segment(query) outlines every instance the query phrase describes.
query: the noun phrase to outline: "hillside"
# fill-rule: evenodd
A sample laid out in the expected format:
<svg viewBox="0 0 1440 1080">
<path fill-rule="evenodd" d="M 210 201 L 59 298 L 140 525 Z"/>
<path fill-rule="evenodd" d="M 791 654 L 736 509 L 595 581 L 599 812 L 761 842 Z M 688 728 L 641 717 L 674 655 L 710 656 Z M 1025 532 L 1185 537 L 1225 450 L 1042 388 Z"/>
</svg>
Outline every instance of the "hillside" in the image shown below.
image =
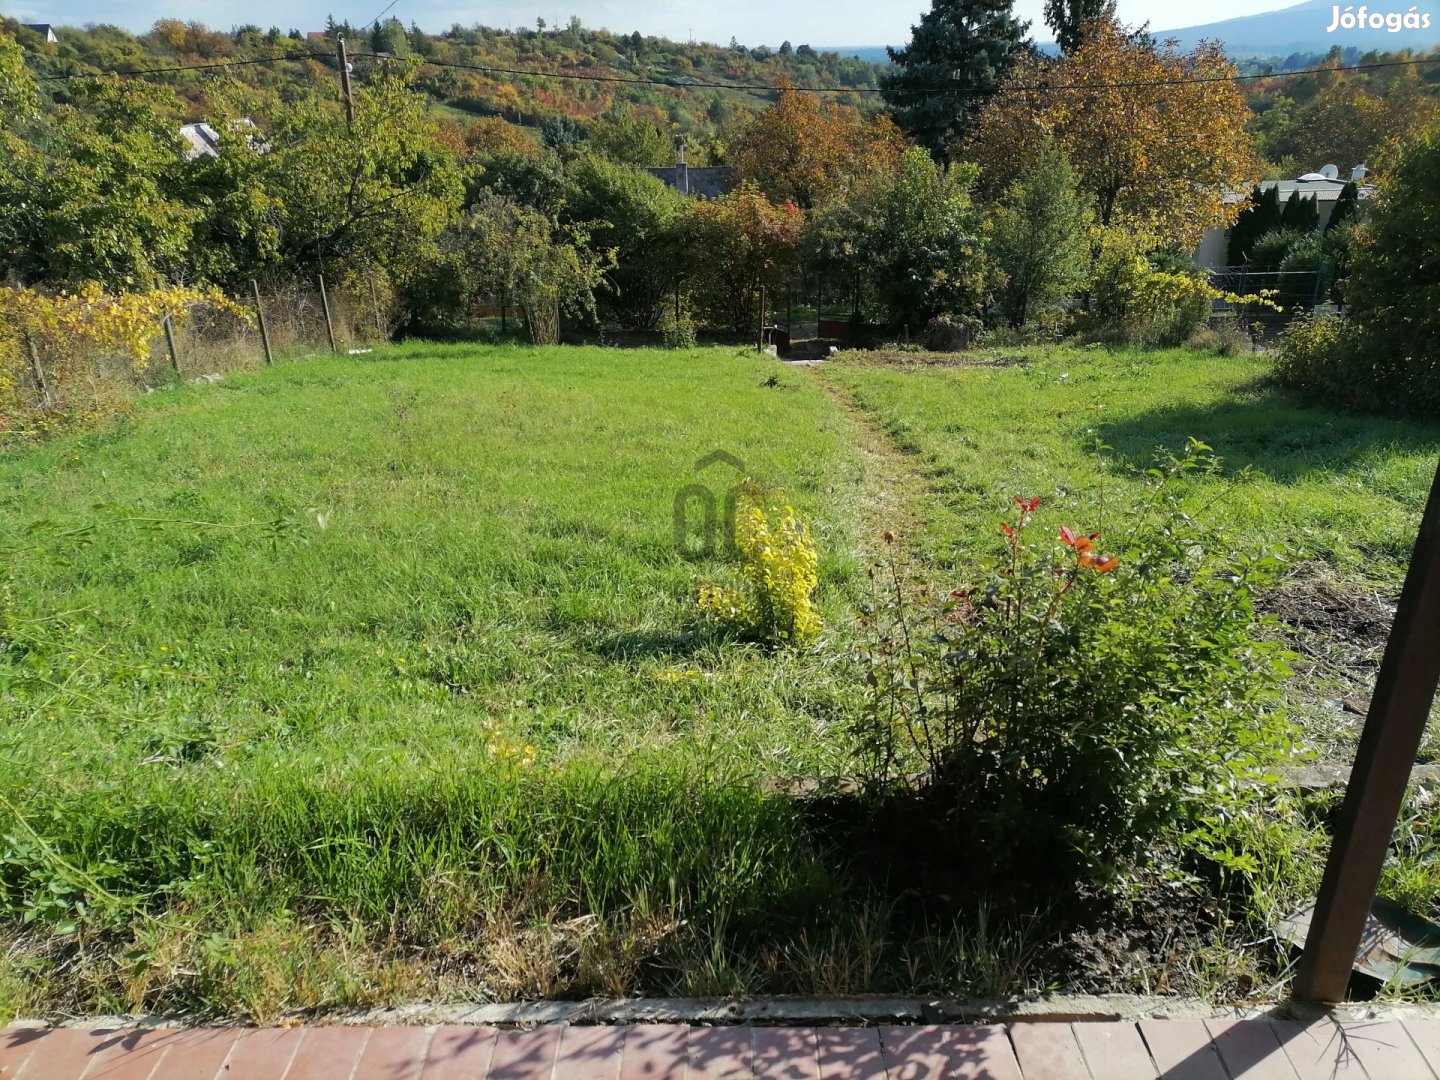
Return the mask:
<svg viewBox="0 0 1440 1080">
<path fill-rule="evenodd" d="M 1306 0 L 1301 3 L 1284 9 L 1195 26 L 1157 31 L 1157 37 L 1178 39 L 1183 48 L 1190 48 L 1202 40 L 1222 41 L 1231 56 L 1282 55 L 1293 53 L 1324 53 L 1333 47 L 1394 51 L 1403 50 L 1426 51 L 1440 45 L 1440 20 L 1432 17 L 1430 27 L 1389 29 L 1328 29 L 1335 21 L 1336 5 L 1330 0 Z M 1411 9 L 1409 5 L 1395 4 L 1393 10 L 1401 16 Z M 1388 14 L 1392 9 L 1381 5 L 1374 9 Z M 1343 13 L 1350 6 L 1341 4 L 1338 9 Z"/>
<path fill-rule="evenodd" d="M 737 42 L 722 46 L 587 29 L 575 18 L 565 27 L 515 30 L 455 26 L 436 36 L 394 20 L 368 29 L 332 22 L 322 36 L 243 25 L 226 32 L 164 19 L 145 34 L 133 35 L 112 26 L 56 27 L 56 44 L 1 17 L 0 26 L 16 34 L 36 74 L 44 79 L 88 73 L 248 62 L 222 71 L 185 71 L 156 79 L 173 85 L 181 102 L 176 119 L 205 119 L 207 86 L 218 77 L 237 78 L 260 92 L 253 107 L 260 116 L 282 105 L 289 84 L 334 81 L 335 38 L 345 37 L 359 70 L 394 61 L 373 58 L 379 53 L 418 67 L 418 86 L 454 120 L 494 115 L 535 130 L 560 118 L 584 122 L 617 110 L 648 120 L 665 130 L 688 136 L 701 155 L 730 122 L 754 112 L 772 100 L 769 89 L 782 81 L 836 89 L 874 89 L 879 69 L 869 61 L 805 45 L 749 48 Z M 866 109 L 879 107 L 878 94 L 839 94 L 835 99 Z M 274 57 L 295 57 L 275 63 L 255 62 Z"/>
</svg>

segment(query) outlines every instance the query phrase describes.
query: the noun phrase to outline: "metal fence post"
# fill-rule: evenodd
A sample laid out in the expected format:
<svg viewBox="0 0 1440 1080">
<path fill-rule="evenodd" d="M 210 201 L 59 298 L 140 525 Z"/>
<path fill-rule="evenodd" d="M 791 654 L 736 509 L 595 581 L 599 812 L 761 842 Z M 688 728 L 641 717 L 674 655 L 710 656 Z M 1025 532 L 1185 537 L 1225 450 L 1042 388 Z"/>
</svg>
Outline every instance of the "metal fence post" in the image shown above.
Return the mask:
<svg viewBox="0 0 1440 1080">
<path fill-rule="evenodd" d="M 273 364 L 273 357 L 266 324 L 258 283 L 252 278 L 252 287 L 259 331 L 261 336 L 265 359 L 267 366 Z"/>
<path fill-rule="evenodd" d="M 318 279 L 322 306 L 330 349 L 332 353 L 337 352 L 330 307 L 323 274 L 319 274 Z"/>
<path fill-rule="evenodd" d="M 1307 1001 L 1342 1002 L 1409 780 L 1440 679 L 1440 474 L 1437 470 L 1410 563 L 1338 820 L 1311 924 L 1292 990 L 1294 998 Z"/>
</svg>

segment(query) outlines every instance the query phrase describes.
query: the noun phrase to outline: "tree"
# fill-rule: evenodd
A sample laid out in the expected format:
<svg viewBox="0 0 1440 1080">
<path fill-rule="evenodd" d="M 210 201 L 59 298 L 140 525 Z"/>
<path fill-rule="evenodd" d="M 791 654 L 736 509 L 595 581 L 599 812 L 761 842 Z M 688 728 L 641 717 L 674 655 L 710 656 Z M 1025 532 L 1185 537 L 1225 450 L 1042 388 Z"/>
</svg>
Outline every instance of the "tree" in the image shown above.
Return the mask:
<svg viewBox="0 0 1440 1080">
<path fill-rule="evenodd" d="M 1319 214 L 1315 196 L 1305 197 L 1297 190 L 1292 192 L 1286 202 L 1282 211 L 1280 225 L 1281 229 L 1302 234 L 1314 233 L 1319 227 Z"/>
<path fill-rule="evenodd" d="M 813 207 L 822 191 L 843 171 L 898 159 L 904 143 L 892 124 L 882 117 L 868 124 L 852 109 L 820 101 L 817 95 L 794 91 L 787 79 L 781 79 L 777 101 L 762 112 L 744 131 L 730 153 L 740 178 L 754 182 L 772 202 L 792 201 L 805 210 Z"/>
<path fill-rule="evenodd" d="M 736 190 L 720 198 L 691 204 L 682 227 L 685 247 L 703 315 L 713 324 L 741 334 L 752 328 L 756 316 L 759 287 L 774 280 L 777 272 L 793 265 L 803 227 L 804 213 L 792 203 L 773 204 L 754 184 L 742 183 Z"/>
<path fill-rule="evenodd" d="M 1359 208 L 1359 187 L 1353 180 L 1344 185 L 1325 227 L 1327 233 L 1338 230 L 1346 223 L 1353 220 L 1357 217 Z"/>
<path fill-rule="evenodd" d="M 679 223 L 689 202 L 660 180 L 638 169 L 587 156 L 577 160 L 570 169 L 563 221 L 586 232 L 589 249 L 612 260 L 596 296 L 603 311 L 613 316 L 625 330 L 655 330 L 679 286 Z"/>
<path fill-rule="evenodd" d="M 375 265 L 401 278 L 425 260 L 434 240 L 461 206 L 463 194 L 459 168 L 452 155 L 435 141 L 436 122 L 424 97 L 411 89 L 401 77 L 385 74 L 355 91 L 356 117 L 352 130 L 328 103 L 306 101 L 279 114 L 271 153 L 265 155 L 274 194 L 285 208 L 281 252 L 287 269 L 308 272 L 335 260 L 354 268 Z"/>
<path fill-rule="evenodd" d="M 1116 6 L 1115 0 L 1045 0 L 1044 19 L 1054 34 L 1056 42 L 1062 53 L 1068 54 L 1074 51 L 1083 41 L 1088 26 L 1098 21 L 1114 19 Z"/>
<path fill-rule="evenodd" d="M 1003 203 L 992 212 L 990 254 L 994 267 L 1004 276 L 997 295 L 1000 312 L 1011 327 L 1020 328 L 1040 311 L 1065 295 L 1083 277 L 1088 253 L 1087 231 L 1093 216 L 1089 199 L 1079 193 L 1077 175 L 1062 151 L 1051 142 L 1043 148 L 1030 173 L 1011 189 Z"/>
<path fill-rule="evenodd" d="M 587 145 L 595 152 L 617 163 L 643 167 L 662 167 L 671 163 L 675 152 L 670 138 L 654 123 L 632 112 L 616 109 L 601 117 L 590 126 Z"/>
<path fill-rule="evenodd" d="M 922 148 L 912 148 L 902 156 L 891 183 L 878 195 L 874 217 L 863 247 L 879 299 L 893 325 L 907 324 L 918 327 L 938 315 L 964 316 L 977 314 L 983 304 L 987 278 L 980 217 L 970 195 L 978 170 L 964 163 L 946 167 L 935 164 Z"/>
<path fill-rule="evenodd" d="M 1440 277 L 1433 269 L 1440 264 L 1440 234 L 1433 224 L 1440 219 L 1440 127 L 1435 127 L 1401 151 L 1369 212 L 1370 221 L 1357 229 L 1346 294 L 1351 321 L 1358 331 L 1363 368 L 1354 373 L 1367 385 L 1356 390 L 1405 409 L 1440 416 Z"/>
<path fill-rule="evenodd" d="M 1049 133 L 1062 148 L 1080 176 L 1082 190 L 1094 196 L 1099 223 L 1152 230 L 1165 243 L 1194 247 L 1207 227 L 1231 224 L 1241 207 L 1227 200 L 1228 193 L 1250 187 L 1261 170 L 1245 125 L 1250 113 L 1240 89 L 1230 80 L 1237 71 L 1217 45 L 1203 44 L 1191 53 L 1180 53 L 1114 21 L 1098 22 L 1075 52 L 1054 62 L 1035 57 L 1017 65 L 1008 82 L 1009 92 L 990 98 L 964 151 L 981 165 L 988 192 L 995 197 L 1026 172 Z"/>
<path fill-rule="evenodd" d="M 29 153 L 18 163 L 25 174 L 25 190 L 19 195 L 26 232 L 16 238 L 6 262 L 22 279 L 30 283 L 71 284 L 94 280 L 112 289 L 150 289 L 157 277 L 182 270 L 195 213 L 175 196 L 176 176 L 184 164 L 178 134 L 163 113 L 165 94 L 160 88 L 137 81 L 89 80 L 72 84 L 71 103 L 57 110 L 52 123 L 37 126 L 33 134 L 44 165 L 38 169 Z"/>
<path fill-rule="evenodd" d="M 450 251 L 472 297 L 520 302 L 533 343 L 553 344 L 559 341 L 559 320 L 562 313 L 577 317 L 594 317 L 594 291 L 606 267 L 606 259 L 587 250 L 584 231 L 561 227 L 533 208 L 522 206 L 496 193 L 487 193 L 455 229 L 446 234 L 445 247 Z"/>
<path fill-rule="evenodd" d="M 1248 262 L 1255 243 L 1263 236 L 1280 227 L 1282 214 L 1277 186 L 1273 185 L 1263 189 L 1257 184 L 1232 227 L 1227 247 L 1227 261 L 1230 266 L 1241 266 Z"/>
<path fill-rule="evenodd" d="M 1029 24 L 1013 17 L 1011 0 L 933 0 L 932 7 L 912 29 L 911 44 L 898 49 L 886 47 L 893 69 L 881 78 L 882 91 L 901 130 L 940 159 L 947 154 L 951 145 L 969 129 L 985 97 L 1001 84 L 1020 54 L 1026 49 Z"/>
</svg>

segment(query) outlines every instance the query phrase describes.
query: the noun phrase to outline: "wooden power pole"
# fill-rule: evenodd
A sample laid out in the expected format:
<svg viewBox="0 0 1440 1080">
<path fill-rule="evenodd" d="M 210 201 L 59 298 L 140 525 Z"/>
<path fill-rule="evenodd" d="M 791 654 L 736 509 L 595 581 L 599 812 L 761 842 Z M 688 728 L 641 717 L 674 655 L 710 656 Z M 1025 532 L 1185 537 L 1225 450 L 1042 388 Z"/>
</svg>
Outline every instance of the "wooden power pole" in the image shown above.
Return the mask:
<svg viewBox="0 0 1440 1080">
<path fill-rule="evenodd" d="M 337 57 L 342 90 L 345 101 L 347 124 L 348 128 L 353 129 L 355 114 L 354 102 L 346 44 L 343 36 L 338 36 L 337 41 Z"/>
</svg>

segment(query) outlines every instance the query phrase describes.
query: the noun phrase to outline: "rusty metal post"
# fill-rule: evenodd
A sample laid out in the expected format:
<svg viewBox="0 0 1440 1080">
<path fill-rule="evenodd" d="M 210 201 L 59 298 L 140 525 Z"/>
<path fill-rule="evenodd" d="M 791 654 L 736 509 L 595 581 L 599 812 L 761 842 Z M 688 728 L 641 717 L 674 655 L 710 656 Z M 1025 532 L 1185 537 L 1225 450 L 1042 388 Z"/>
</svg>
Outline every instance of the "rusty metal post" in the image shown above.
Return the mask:
<svg viewBox="0 0 1440 1080">
<path fill-rule="evenodd" d="M 332 354 L 337 352 L 331 312 L 323 274 L 317 275 L 322 306 L 327 332 L 327 337 Z"/>
<path fill-rule="evenodd" d="M 258 326 L 262 342 L 266 364 L 268 366 L 273 364 L 273 357 L 259 289 L 256 281 L 252 278 L 252 287 Z"/>
<path fill-rule="evenodd" d="M 1342 1002 L 1379 881 L 1381 872 L 1440 679 L 1440 474 L 1438 470 L 1423 517 L 1338 820 L 1310 929 L 1291 994 L 1298 1000 L 1325 1002 Z"/>
<path fill-rule="evenodd" d="M 761 285 L 759 291 L 759 309 L 757 343 L 757 352 L 764 352 L 766 291 L 765 286 Z"/>
</svg>

